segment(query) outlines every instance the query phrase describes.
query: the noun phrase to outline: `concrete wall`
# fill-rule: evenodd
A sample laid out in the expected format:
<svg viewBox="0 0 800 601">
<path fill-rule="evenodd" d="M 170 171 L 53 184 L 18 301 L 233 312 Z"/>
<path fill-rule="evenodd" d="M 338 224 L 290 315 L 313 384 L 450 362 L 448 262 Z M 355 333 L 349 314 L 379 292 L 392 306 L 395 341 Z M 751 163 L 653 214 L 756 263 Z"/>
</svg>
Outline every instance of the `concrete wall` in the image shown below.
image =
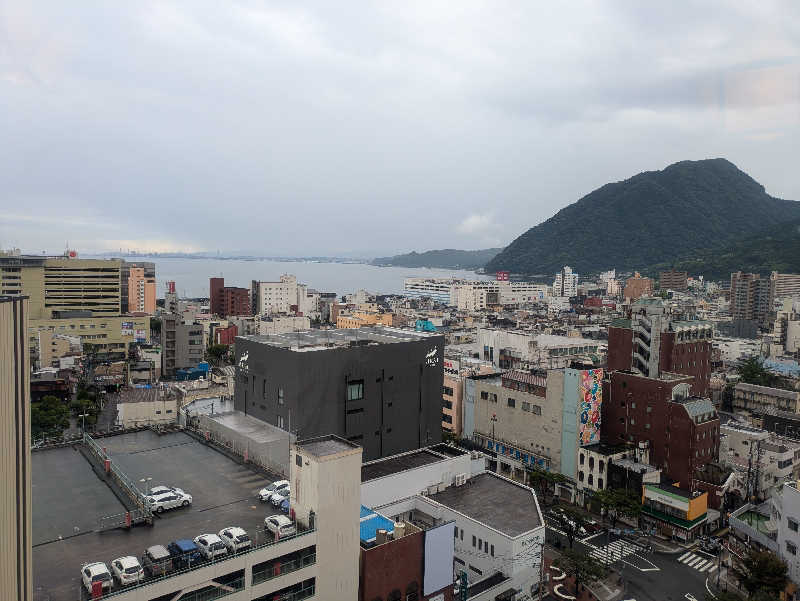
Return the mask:
<svg viewBox="0 0 800 601">
<path fill-rule="evenodd" d="M 244 352 L 248 357 L 247 373 L 238 366 L 235 395 L 235 409 L 297 433 L 300 438 L 319 436 L 333 433 L 352 440 L 363 447 L 365 460 L 392 455 L 442 441 L 443 336 L 432 336 L 420 340 L 355 347 L 341 347 L 303 352 L 279 348 L 238 337 L 236 343 L 237 366 Z M 363 400 L 347 401 L 347 383 L 363 380 Z M 426 363 L 426 353 L 436 350 L 435 365 Z"/>
<path fill-rule="evenodd" d="M 29 601 L 33 599 L 32 583 L 31 484 L 29 355 L 26 330 L 28 315 L 28 299 L 20 297 L 0 297 L 0 474 L 4 483 L 0 495 L 0 576 L 5 598 Z"/>
<path fill-rule="evenodd" d="M 429 487 L 443 483 L 451 485 L 455 476 L 462 474 L 471 475 L 471 457 L 468 452 L 463 455 L 448 458 L 441 461 L 361 483 L 361 504 L 371 508 L 386 504 L 397 499 L 403 498 L 418 494 Z"/>
<path fill-rule="evenodd" d="M 176 398 L 168 398 L 154 401 L 149 401 L 122 403 L 117 405 L 117 424 L 125 428 L 132 428 L 143 425 L 155 425 L 176 423 L 178 411 L 178 403 Z"/>
</svg>

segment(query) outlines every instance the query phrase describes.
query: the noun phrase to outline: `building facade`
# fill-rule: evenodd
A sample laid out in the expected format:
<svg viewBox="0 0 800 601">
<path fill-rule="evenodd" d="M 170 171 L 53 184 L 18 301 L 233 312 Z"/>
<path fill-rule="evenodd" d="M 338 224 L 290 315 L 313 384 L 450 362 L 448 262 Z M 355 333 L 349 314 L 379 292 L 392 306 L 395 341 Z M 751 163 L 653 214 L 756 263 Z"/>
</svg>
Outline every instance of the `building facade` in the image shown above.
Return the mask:
<svg viewBox="0 0 800 601">
<path fill-rule="evenodd" d="M 218 277 L 210 278 L 210 311 L 212 315 L 223 317 L 230 315 L 245 316 L 252 315 L 250 298 L 248 289 L 239 287 L 229 287 L 224 285 L 224 278 Z"/>
<path fill-rule="evenodd" d="M 800 392 L 769 387 L 740 382 L 735 385 L 732 405 L 735 411 L 747 411 L 755 413 L 763 413 L 777 410 L 792 413 L 800 413 Z"/>
<path fill-rule="evenodd" d="M 147 275 L 144 267 L 128 267 L 127 292 L 127 296 L 123 286 L 122 296 L 127 298 L 127 303 L 123 302 L 122 312 L 154 314 L 156 307 L 156 284 L 155 277 Z M 124 272 L 122 276 L 124 279 Z"/>
<path fill-rule="evenodd" d="M 0 494 L 0 505 L 3 517 L 0 521 L 0 579 L 8 597 L 23 601 L 33 601 L 32 572 L 32 509 L 29 368 L 29 359 L 27 327 L 29 301 L 23 295 L 0 296 L 0 415 L 3 432 L 3 444 L 0 450 L 0 464 L 4 485 Z"/>
<path fill-rule="evenodd" d="M 319 313 L 319 294 L 310 290 L 304 285 L 298 283 L 295 275 L 283 274 L 277 282 L 263 281 L 252 281 L 251 287 L 252 310 L 254 315 L 264 315 L 296 313 L 302 315 L 310 315 Z"/>
<path fill-rule="evenodd" d="M 751 321 L 762 327 L 766 327 L 770 319 L 774 297 L 774 290 L 770 278 L 762 278 L 759 274 L 738 272 L 733 272 L 731 276 L 730 287 L 730 312 L 734 321 Z"/>
<path fill-rule="evenodd" d="M 237 375 L 235 397 L 235 409 L 304 437 L 331 432 L 363 446 L 365 460 L 382 457 L 441 441 L 443 361 L 444 338 L 440 336 L 376 326 L 351 330 L 316 330 L 272 336 L 245 336 L 236 339 Z"/>
<path fill-rule="evenodd" d="M 553 369 L 565 367 L 578 358 L 592 361 L 597 358 L 599 345 L 597 341 L 578 337 L 541 334 L 525 331 L 478 327 L 476 350 L 480 358 L 502 369 L 528 369 L 532 368 Z"/>
<path fill-rule="evenodd" d="M 573 272 L 570 266 L 564 266 L 560 272 L 556 274 L 553 285 L 553 296 L 560 297 L 572 297 L 577 295 L 578 278 L 579 278 L 578 274 Z"/>
<path fill-rule="evenodd" d="M 177 370 L 195 367 L 204 360 L 204 335 L 203 326 L 199 324 L 184 324 L 180 316 L 173 314 L 167 314 L 162 317 L 162 331 L 161 375 L 165 378 L 172 378 Z"/>
<path fill-rule="evenodd" d="M 688 273 L 684 271 L 679 271 L 671 270 L 669 271 L 662 271 L 659 275 L 659 285 L 660 289 L 665 290 L 684 291 L 688 290 Z"/>
<path fill-rule="evenodd" d="M 623 296 L 626 300 L 630 301 L 638 299 L 642 297 L 651 295 L 654 290 L 652 278 L 642 277 L 637 271 L 634 276 L 626 280 L 625 286 L 623 292 Z"/>
</svg>

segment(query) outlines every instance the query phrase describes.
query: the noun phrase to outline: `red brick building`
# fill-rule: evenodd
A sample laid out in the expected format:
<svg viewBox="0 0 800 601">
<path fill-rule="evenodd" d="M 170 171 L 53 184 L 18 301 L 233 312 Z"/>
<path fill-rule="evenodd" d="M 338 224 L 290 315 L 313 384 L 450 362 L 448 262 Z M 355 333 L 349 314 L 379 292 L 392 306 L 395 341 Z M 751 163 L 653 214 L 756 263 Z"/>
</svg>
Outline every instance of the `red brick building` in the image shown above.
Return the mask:
<svg viewBox="0 0 800 601">
<path fill-rule="evenodd" d="M 210 312 L 214 315 L 225 317 L 230 315 L 237 316 L 247 316 L 252 315 L 252 308 L 249 293 L 249 289 L 238 287 L 226 287 L 224 284 L 224 278 L 218 277 L 212 277 L 210 280 Z"/>
<path fill-rule="evenodd" d="M 664 373 L 655 378 L 627 371 L 611 372 L 610 380 L 606 382 L 605 401 L 602 406 L 603 439 L 610 444 L 648 442 L 650 447 L 650 463 L 662 469 L 663 473 L 686 488 L 694 489 L 697 472 L 718 459 L 719 445 L 719 416 L 710 400 L 689 395 L 693 377 Z"/>
<path fill-rule="evenodd" d="M 238 335 L 238 328 L 234 323 L 224 328 L 214 328 L 214 343 L 228 345 L 234 344 L 236 336 Z"/>
<path fill-rule="evenodd" d="M 710 323 L 698 320 L 692 321 L 673 320 L 665 314 L 662 301 L 657 298 L 643 298 L 633 303 L 627 318 L 614 320 L 609 328 L 608 370 L 628 370 L 651 377 L 658 377 L 659 373 L 667 372 L 692 376 L 691 395 L 703 397 L 710 397 L 712 338 L 713 329 Z"/>
</svg>

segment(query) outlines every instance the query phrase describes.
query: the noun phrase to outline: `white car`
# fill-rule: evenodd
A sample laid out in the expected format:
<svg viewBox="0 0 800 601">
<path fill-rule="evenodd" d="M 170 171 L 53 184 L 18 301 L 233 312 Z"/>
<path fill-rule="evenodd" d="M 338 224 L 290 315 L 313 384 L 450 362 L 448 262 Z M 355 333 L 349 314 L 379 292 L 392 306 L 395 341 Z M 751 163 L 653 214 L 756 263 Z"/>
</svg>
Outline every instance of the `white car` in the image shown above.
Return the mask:
<svg viewBox="0 0 800 601">
<path fill-rule="evenodd" d="M 113 583 L 112 575 L 105 563 L 101 562 L 88 563 L 81 568 L 82 579 L 84 586 L 91 595 L 94 582 L 102 582 L 102 589 L 104 594 L 112 589 Z"/>
<path fill-rule="evenodd" d="M 128 585 L 137 583 L 144 579 L 144 570 L 137 558 L 132 556 L 126 556 L 115 559 L 111 563 L 111 568 L 115 578 L 119 581 L 121 585 Z"/>
<path fill-rule="evenodd" d="M 186 493 L 181 493 L 171 492 L 159 495 L 147 497 L 147 502 L 151 509 L 152 510 L 161 513 L 166 509 L 170 509 L 183 506 L 184 507 L 189 506 L 192 502 L 192 496 Z"/>
<path fill-rule="evenodd" d="M 227 554 L 227 548 L 221 538 L 216 534 L 211 533 L 209 534 L 203 534 L 195 538 L 194 537 L 194 542 L 206 559 L 213 559 L 219 556 L 223 556 Z"/>
<path fill-rule="evenodd" d="M 270 500 L 271 504 L 276 507 L 279 507 L 284 500 L 289 499 L 290 495 L 290 490 L 287 486 L 286 488 L 280 489 L 271 495 Z"/>
<path fill-rule="evenodd" d="M 266 487 L 261 489 L 258 494 L 260 500 L 265 502 L 270 500 L 271 496 L 277 491 L 286 488 L 288 488 L 290 484 L 288 480 L 280 480 L 272 483 Z"/>
<path fill-rule="evenodd" d="M 249 549 L 253 543 L 245 530 L 239 527 L 233 526 L 224 529 L 219 532 L 219 536 L 227 548 L 229 553 L 235 553 L 239 551 Z"/>
<path fill-rule="evenodd" d="M 184 494 L 184 492 L 181 488 L 164 486 L 165 485 L 157 485 L 149 489 L 148 496 L 158 496 L 163 494 L 170 493 Z"/>
<path fill-rule="evenodd" d="M 281 538 L 294 535 L 296 534 L 296 525 L 287 516 L 280 514 L 275 514 L 264 519 L 266 529 Z"/>
</svg>

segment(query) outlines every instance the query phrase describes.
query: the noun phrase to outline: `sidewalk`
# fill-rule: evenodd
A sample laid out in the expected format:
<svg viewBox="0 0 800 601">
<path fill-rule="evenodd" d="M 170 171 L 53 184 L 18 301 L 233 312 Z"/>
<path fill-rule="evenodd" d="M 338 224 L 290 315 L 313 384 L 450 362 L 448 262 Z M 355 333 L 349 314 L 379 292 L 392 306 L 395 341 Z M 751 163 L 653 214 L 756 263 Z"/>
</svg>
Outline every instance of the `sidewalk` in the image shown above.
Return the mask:
<svg viewBox="0 0 800 601">
<path fill-rule="evenodd" d="M 575 597 L 575 586 L 573 578 L 569 578 L 559 569 L 551 564 L 559 555 L 554 550 L 546 548 L 544 555 L 545 574 L 548 579 L 544 586 L 549 595 L 545 598 L 563 601 L 620 601 L 624 596 L 624 588 L 619 583 L 619 573 L 613 570 L 603 579 L 589 585 L 582 584 L 579 597 Z"/>
</svg>

